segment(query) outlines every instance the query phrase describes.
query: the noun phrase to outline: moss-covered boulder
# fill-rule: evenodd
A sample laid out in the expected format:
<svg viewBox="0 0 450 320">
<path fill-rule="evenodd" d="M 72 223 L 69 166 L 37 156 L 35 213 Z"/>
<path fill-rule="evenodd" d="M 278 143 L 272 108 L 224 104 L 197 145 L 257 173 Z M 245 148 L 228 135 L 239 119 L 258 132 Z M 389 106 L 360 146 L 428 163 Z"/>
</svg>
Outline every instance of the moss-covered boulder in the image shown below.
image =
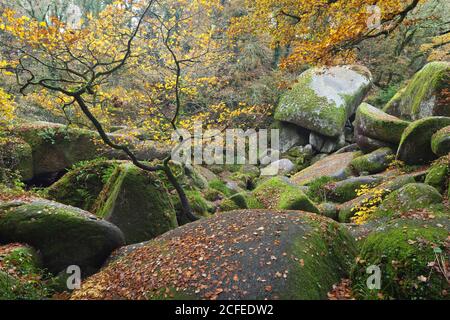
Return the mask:
<svg viewBox="0 0 450 320">
<path fill-rule="evenodd" d="M 436 116 L 450 116 L 450 110 L 448 106 L 448 91 L 450 88 L 450 62 L 432 62 L 427 65 L 413 77 L 406 87 L 399 91 L 385 107 L 384 111 L 392 115 L 408 120 L 418 120 L 425 117 Z"/>
<path fill-rule="evenodd" d="M 31 202 L 22 202 L 18 201 L 0 204 L 0 243 L 10 243 L 17 242 L 26 243 L 39 250 L 42 257 L 43 266 L 51 272 L 56 274 L 71 265 L 77 265 L 81 268 L 83 275 L 90 275 L 100 267 L 113 250 L 124 244 L 123 234 L 117 227 L 110 223 L 99 219 L 83 210 L 44 200 L 36 200 Z"/>
<path fill-rule="evenodd" d="M 58 172 L 67 168 L 78 162 L 86 160 L 92 160 L 100 155 L 98 140 L 97 135 L 92 131 L 72 128 L 68 128 L 62 125 L 43 122 L 37 122 L 19 125 L 14 129 L 14 133 L 29 144 L 32 150 L 33 158 L 34 175 Z"/>
<path fill-rule="evenodd" d="M 326 191 L 327 198 L 335 202 L 344 203 L 353 199 L 357 198 L 357 191 L 363 186 L 375 186 L 381 183 L 384 177 L 378 176 L 362 176 L 360 177 L 352 177 L 348 179 L 341 181 L 329 183 L 323 187 Z"/>
<path fill-rule="evenodd" d="M 295 210 L 301 210 L 309 212 L 319 213 L 318 209 L 315 205 L 303 192 L 298 186 L 294 185 L 286 179 L 280 177 L 276 177 L 265 181 L 256 188 L 253 193 L 256 198 L 268 209 Z"/>
<path fill-rule="evenodd" d="M 0 138 L 0 183 L 2 180 L 2 172 L 6 175 L 6 171 L 11 171 L 8 173 L 18 172 L 22 180 L 29 180 L 33 178 L 33 161 L 32 150 L 29 144 L 19 138 L 13 137 L 9 137 L 5 139 Z"/>
<path fill-rule="evenodd" d="M 79 164 L 71 170 L 55 183 L 46 189 L 46 198 L 71 206 L 77 207 L 95 214 L 96 209 L 95 205 L 98 198 L 115 169 L 119 164 L 119 162 L 101 159 Z"/>
<path fill-rule="evenodd" d="M 370 208 L 379 206 L 381 203 L 377 201 L 373 201 L 374 199 L 378 200 L 381 196 L 382 199 L 392 192 L 401 188 L 407 184 L 414 183 L 416 182 L 414 175 L 409 174 L 393 177 L 379 185 L 374 188 L 369 188 L 369 190 L 356 198 L 347 202 L 343 203 L 339 208 L 339 216 L 338 220 L 343 223 L 349 223 L 355 215 L 356 211 L 358 211 L 362 208 Z"/>
<path fill-rule="evenodd" d="M 342 180 L 350 176 L 351 172 L 350 165 L 354 158 L 361 154 L 357 152 L 346 152 L 348 153 L 336 154 L 328 156 L 296 174 L 291 179 L 292 182 L 298 185 L 306 185 L 317 179 L 321 177 L 328 177 L 333 178 L 337 180 Z"/>
<path fill-rule="evenodd" d="M 343 133 L 346 121 L 354 112 L 357 107 L 365 96 L 371 85 L 371 76 L 369 71 L 363 67 L 347 66 L 325 68 L 316 68 L 310 69 L 301 74 L 296 84 L 286 93 L 282 96 L 278 107 L 275 114 L 275 119 L 282 121 L 289 122 L 329 137 L 337 137 Z"/>
<path fill-rule="evenodd" d="M 450 117 L 429 117 L 411 123 L 403 133 L 399 148 L 397 154 L 397 159 L 403 161 L 407 164 L 423 164 L 431 161 L 437 158 L 431 148 L 432 137 L 436 132 L 445 127 L 450 125 Z"/>
<path fill-rule="evenodd" d="M 384 201 L 381 204 L 379 208 L 379 213 L 391 214 L 395 212 L 404 212 L 415 209 L 421 209 L 430 208 L 432 205 L 441 204 L 443 199 L 441 194 L 433 187 L 422 183 L 412 183 L 404 186 L 388 195 Z"/>
<path fill-rule="evenodd" d="M 358 299 L 390 299 L 413 300 L 424 299 L 429 300 L 448 299 L 448 281 L 440 270 L 449 258 L 448 234 L 450 230 L 449 219 L 442 219 L 428 218 L 424 221 L 415 219 L 402 219 L 394 220 L 372 232 L 362 244 L 357 262 L 352 271 L 351 277 L 353 284 L 353 291 Z M 378 266 L 381 271 L 381 289 L 370 290 L 366 283 L 370 274 L 366 273 L 368 266 Z"/>
<path fill-rule="evenodd" d="M 374 174 L 382 172 L 386 170 L 390 164 L 395 158 L 394 151 L 390 148 L 384 147 L 386 148 L 381 148 L 370 153 L 356 158 L 351 162 L 351 168 L 359 174 L 367 173 L 365 174 Z"/>
<path fill-rule="evenodd" d="M 358 132 L 363 135 L 374 139 L 395 144 L 399 144 L 403 132 L 409 124 L 409 122 L 402 120 L 366 103 L 362 103 L 358 108 L 356 114 L 355 127 L 358 128 Z"/>
<path fill-rule="evenodd" d="M 436 155 L 440 157 L 446 155 L 450 153 L 450 126 L 448 126 L 444 128 L 435 133 L 432 137 L 431 144 L 432 150 Z"/>
<path fill-rule="evenodd" d="M 0 300 L 39 300 L 48 298 L 52 290 L 47 286 L 45 282 L 46 275 L 40 264 L 40 258 L 35 250 L 26 245 L 15 243 L 0 246 Z"/>
<path fill-rule="evenodd" d="M 226 213 L 176 229 L 150 242 L 128 249 L 123 249 L 117 260 L 83 283 L 81 290 L 77 291 L 72 295 L 72 299 L 217 299 L 221 300 L 272 299 L 327 299 L 327 293 L 333 285 L 346 275 L 355 256 L 355 242 L 345 229 L 331 220 L 314 214 L 295 211 L 244 210 Z"/>
<path fill-rule="evenodd" d="M 443 193 L 449 185 L 450 168 L 449 163 L 443 162 L 442 163 L 438 162 L 429 168 L 425 179 L 425 183 L 437 189 L 441 193 Z"/>
<path fill-rule="evenodd" d="M 97 216 L 101 217 L 119 227 L 125 235 L 126 243 L 130 244 L 149 240 L 178 226 L 175 211 L 163 182 L 159 178 L 157 174 L 144 171 L 129 163 L 125 163 L 118 166 L 113 173 L 104 188 L 99 199 L 96 204 L 96 211 Z"/>
</svg>

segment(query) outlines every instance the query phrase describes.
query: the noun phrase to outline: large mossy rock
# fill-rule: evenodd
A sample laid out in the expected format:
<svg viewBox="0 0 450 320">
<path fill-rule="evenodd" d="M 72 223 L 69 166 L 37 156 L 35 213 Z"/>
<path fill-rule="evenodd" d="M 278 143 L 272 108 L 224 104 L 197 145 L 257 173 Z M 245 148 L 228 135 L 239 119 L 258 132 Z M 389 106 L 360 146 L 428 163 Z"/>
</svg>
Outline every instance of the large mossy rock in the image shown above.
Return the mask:
<svg viewBox="0 0 450 320">
<path fill-rule="evenodd" d="M 288 180 L 281 177 L 276 177 L 265 181 L 256 188 L 253 193 L 256 198 L 268 209 L 295 210 L 301 210 L 315 213 L 319 213 L 318 209 L 315 205 L 303 192 L 299 187 L 293 184 Z"/>
<path fill-rule="evenodd" d="M 340 66 L 342 67 L 322 68 L 316 68 L 310 69 L 301 74 L 297 82 L 290 90 L 282 96 L 278 107 L 275 114 L 275 119 L 295 124 L 299 126 L 329 137 L 336 137 L 342 134 L 346 123 L 349 117 L 354 113 L 356 108 L 360 103 L 370 88 L 371 82 L 371 77 L 370 73 L 366 68 L 358 66 Z"/>
<path fill-rule="evenodd" d="M 388 168 L 390 164 L 395 158 L 395 154 L 391 148 L 385 147 L 386 148 L 381 148 L 370 153 L 356 158 L 351 162 L 352 169 L 356 171 L 359 174 L 365 173 L 368 174 L 374 174 L 379 173 L 384 171 Z"/>
<path fill-rule="evenodd" d="M 294 211 L 244 210 L 225 213 L 206 220 L 202 220 L 172 231 L 148 243 L 120 250 L 116 259 L 100 272 L 83 283 L 81 290 L 74 292 L 71 299 L 217 299 L 221 300 L 306 299 L 327 299 L 327 291 L 345 275 L 355 256 L 355 243 L 345 228 L 329 219 L 313 214 Z"/>
<path fill-rule="evenodd" d="M 438 268 L 438 259 L 444 262 L 448 259 L 450 252 L 448 244 L 448 235 L 450 231 L 449 219 L 433 218 L 428 217 L 425 221 L 414 219 L 398 219 L 381 226 L 371 233 L 362 244 L 357 262 L 352 271 L 353 293 L 360 299 L 374 299 L 427 300 L 448 299 L 448 281 Z M 381 270 L 381 290 L 369 290 L 366 284 L 369 275 L 366 271 L 369 266 L 378 266 Z"/>
<path fill-rule="evenodd" d="M 450 117 L 429 117 L 411 123 L 403 133 L 399 148 L 397 154 L 397 159 L 403 161 L 407 164 L 422 164 L 427 163 L 437 158 L 437 157 L 433 152 L 431 147 L 432 143 L 432 137 L 436 132 L 445 127 L 450 125 Z"/>
<path fill-rule="evenodd" d="M 8 137 L 8 139 L 0 139 L 0 183 L 2 179 L 2 171 L 4 170 L 17 171 L 20 175 L 23 180 L 29 180 L 33 178 L 33 159 L 32 150 L 29 144 L 19 138 L 13 137 Z"/>
<path fill-rule="evenodd" d="M 336 154 L 328 156 L 296 174 L 291 179 L 292 182 L 298 185 L 306 185 L 319 178 L 324 177 L 329 177 L 338 180 L 343 180 L 348 177 L 351 173 L 350 165 L 354 158 L 361 154 L 357 152 L 348 152 L 346 153 Z"/>
<path fill-rule="evenodd" d="M 388 114 L 377 108 L 365 103 L 363 103 L 357 108 L 355 124 L 356 132 L 370 138 L 380 141 L 396 144 L 400 142 L 403 133 L 410 123 Z"/>
<path fill-rule="evenodd" d="M 77 207 L 95 214 L 95 205 L 101 192 L 119 163 L 114 161 L 106 160 L 96 160 L 76 166 L 55 183 L 46 189 L 46 198 L 71 206 Z"/>
<path fill-rule="evenodd" d="M 385 107 L 383 111 L 406 120 L 418 120 L 426 117 L 435 116 L 450 116 L 450 109 L 448 103 L 448 91 L 450 88 L 450 62 L 432 62 L 427 65 L 413 77 L 406 87 L 399 91 Z"/>
<path fill-rule="evenodd" d="M 112 175 L 101 194 L 101 198 L 97 203 L 96 214 L 119 227 L 125 235 L 126 243 L 131 244 L 149 240 L 178 226 L 175 211 L 166 188 L 160 179 L 157 174 L 146 172 L 129 163 L 125 163 L 118 166 Z"/>
<path fill-rule="evenodd" d="M 405 212 L 416 209 L 427 209 L 437 204 L 441 204 L 443 199 L 441 194 L 433 187 L 422 183 L 412 183 L 404 186 L 388 195 L 384 201 L 381 204 L 377 212 L 382 215 L 391 215 L 400 212 Z"/>
<path fill-rule="evenodd" d="M 124 234 L 127 244 L 135 243 L 149 240 L 178 226 L 176 219 L 176 214 L 164 182 L 159 175 L 143 171 L 136 167 L 130 162 L 123 161 L 95 160 L 79 166 L 70 171 L 57 182 L 50 187 L 46 189 L 46 194 L 49 199 L 68 205 L 77 207 L 93 213 L 98 217 L 111 222 L 120 228 Z"/>
<path fill-rule="evenodd" d="M 81 161 L 90 160 L 100 156 L 99 145 L 97 135 L 92 131 L 72 128 L 68 128 L 62 125 L 43 122 L 35 122 L 19 125 L 14 129 L 14 133 L 25 141 L 31 146 L 33 158 L 34 175 L 53 173 L 61 171 Z"/>
<path fill-rule="evenodd" d="M 122 233 L 117 227 L 110 223 L 99 219 L 83 210 L 44 200 L 36 200 L 29 203 L 19 201 L 0 204 L 0 243 L 10 243 L 17 242 L 26 243 L 39 250 L 43 260 L 43 266 L 51 272 L 56 274 L 72 265 L 76 265 L 80 267 L 84 276 L 90 275 L 97 270 L 114 250 L 124 244 L 124 238 Z"/>
<path fill-rule="evenodd" d="M 443 193 L 449 185 L 450 169 L 450 156 L 447 161 L 439 161 L 431 166 L 428 170 L 425 180 L 425 183 L 435 188 L 441 193 Z"/>
<path fill-rule="evenodd" d="M 436 155 L 440 157 L 446 155 L 450 153 L 450 126 L 448 126 L 444 128 L 435 133 L 432 137 L 431 145 L 432 149 L 432 150 Z"/>
</svg>

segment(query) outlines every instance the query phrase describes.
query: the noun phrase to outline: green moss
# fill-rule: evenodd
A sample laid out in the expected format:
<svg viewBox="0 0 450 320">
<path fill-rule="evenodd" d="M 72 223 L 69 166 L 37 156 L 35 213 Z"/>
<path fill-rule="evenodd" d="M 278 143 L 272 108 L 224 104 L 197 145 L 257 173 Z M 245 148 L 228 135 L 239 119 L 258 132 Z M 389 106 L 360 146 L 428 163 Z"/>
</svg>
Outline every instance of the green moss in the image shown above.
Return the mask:
<svg viewBox="0 0 450 320">
<path fill-rule="evenodd" d="M 207 189 L 204 193 L 204 198 L 208 201 L 209 201 L 213 202 L 224 198 L 225 196 L 220 191 L 213 189 Z"/>
<path fill-rule="evenodd" d="M 253 194 L 266 208 L 270 209 L 293 210 L 302 210 L 315 213 L 319 213 L 319 211 L 313 202 L 303 193 L 301 189 L 293 185 L 279 177 L 275 177 L 264 182 L 255 189 Z"/>
<path fill-rule="evenodd" d="M 308 184 L 308 190 L 306 194 L 311 200 L 317 203 L 321 203 L 327 200 L 327 191 L 325 187 L 326 185 L 335 181 L 335 179 L 330 177 L 325 176 L 314 180 Z"/>
<path fill-rule="evenodd" d="M 168 192 L 163 183 L 156 174 L 141 170 L 130 163 L 126 163 L 118 166 L 105 187 L 96 205 L 97 211 L 97 215 L 116 225 L 121 229 L 125 236 L 127 244 L 136 243 L 149 240 L 178 226 L 175 211 L 169 197 Z"/>
<path fill-rule="evenodd" d="M 221 212 L 225 212 L 237 210 L 239 209 L 239 207 L 233 200 L 229 199 L 224 199 L 220 202 L 219 207 L 219 211 Z"/>
<path fill-rule="evenodd" d="M 408 85 L 403 89 L 388 103 L 384 109 L 388 113 L 399 116 L 406 119 L 415 120 L 429 116 L 450 116 L 450 111 L 445 107 L 441 108 L 437 104 L 444 89 L 449 87 L 450 69 L 450 64 L 446 62 L 433 62 L 428 64 L 412 78 Z M 432 102 L 433 96 L 437 101 Z"/>
<path fill-rule="evenodd" d="M 94 206 L 105 185 L 111 177 L 118 164 L 112 161 L 101 159 L 85 162 L 84 162 L 76 166 L 53 185 L 45 190 L 46 197 L 52 200 L 68 205 L 80 208 L 87 211 L 95 213 Z"/>
<path fill-rule="evenodd" d="M 80 161 L 98 158 L 100 146 L 95 142 L 99 139 L 99 135 L 92 131 L 74 128 L 70 128 L 47 123 L 38 123 L 29 124 L 16 128 L 15 133 L 31 146 L 33 153 L 34 175 L 49 173 L 58 172 L 71 166 Z"/>
<path fill-rule="evenodd" d="M 216 180 L 209 181 L 209 188 L 216 190 L 220 192 L 228 197 L 235 193 L 237 193 L 231 189 L 227 187 L 226 183 L 218 179 L 214 179 Z"/>
<path fill-rule="evenodd" d="M 405 212 L 416 209 L 430 208 L 434 205 L 442 204 L 442 195 L 434 188 L 428 185 L 419 183 L 412 183 L 406 185 L 400 189 L 393 192 L 387 196 L 380 206 L 377 212 L 374 216 L 374 218 L 381 216 L 390 216 L 394 213 Z"/>
<path fill-rule="evenodd" d="M 351 163 L 352 168 L 360 174 L 365 173 L 370 174 L 374 174 L 379 173 L 387 169 L 390 163 L 394 160 L 395 156 L 393 151 L 389 148 L 381 148 L 372 152 L 360 157 L 355 158 Z"/>
<path fill-rule="evenodd" d="M 51 202 L 34 202 L 30 204 L 10 203 L 0 206 L 0 242 L 6 243 L 15 242 L 21 242 L 26 243 L 39 250 L 42 256 L 44 266 L 51 272 L 56 274 L 68 266 L 75 264 L 81 267 L 85 275 L 88 275 L 102 264 L 112 251 L 123 244 L 122 234 L 116 227 L 101 221 L 83 211 Z"/>
<path fill-rule="evenodd" d="M 0 170 L 5 170 L 17 171 L 20 176 L 22 180 L 27 180 L 32 179 L 34 174 L 33 165 L 32 150 L 30 145 L 25 142 L 21 139 L 16 138 L 12 137 L 8 137 L 8 139 L 0 139 Z M 1 180 L 1 173 L 0 178 Z"/>
<path fill-rule="evenodd" d="M 340 206 L 338 220 L 343 223 L 349 223 L 354 215 L 354 209 L 365 205 L 366 202 L 373 196 L 372 192 L 367 194 L 364 194 L 356 198 L 345 203 Z M 382 190 L 386 195 L 393 191 L 397 190 L 408 184 L 412 184 L 416 182 L 413 176 L 406 175 L 402 175 L 404 176 L 399 176 L 387 181 L 376 187 L 377 190 Z"/>
<path fill-rule="evenodd" d="M 199 191 L 187 191 L 185 192 L 188 199 L 190 205 L 194 213 L 198 216 L 205 217 L 209 217 L 212 210 L 210 203 L 205 199 Z M 179 196 L 176 194 L 171 197 L 176 211 L 181 213 L 182 208 L 180 203 Z"/>
<path fill-rule="evenodd" d="M 387 114 L 380 110 L 366 103 L 362 103 L 359 107 L 356 114 L 356 126 L 361 132 L 361 133 L 370 138 L 392 143 L 399 143 L 401 139 L 402 134 L 409 124 L 408 122 Z"/>
<path fill-rule="evenodd" d="M 312 69 L 302 74 L 298 79 L 298 81 L 291 90 L 282 96 L 278 107 L 275 114 L 275 119 L 281 121 L 285 121 L 294 123 L 308 129 L 318 131 L 327 136 L 337 136 L 344 127 L 348 116 L 345 106 L 338 107 L 334 102 L 330 102 L 327 98 L 318 96 L 314 90 L 310 86 L 314 70 Z"/>
<path fill-rule="evenodd" d="M 363 186 L 373 187 L 379 184 L 383 179 L 376 177 L 366 176 L 364 177 L 354 177 L 343 181 L 332 183 L 327 184 L 324 188 L 327 194 L 327 198 L 331 200 L 336 202 L 343 203 L 354 199 L 358 196 L 357 191 Z"/>
<path fill-rule="evenodd" d="M 445 127 L 450 125 L 450 117 L 428 117 L 411 123 L 404 132 L 400 144 L 397 154 L 397 159 L 404 161 L 407 164 L 421 164 L 429 162 L 436 158 L 431 149 L 431 143 L 432 137 L 436 132 Z"/>
<path fill-rule="evenodd" d="M 230 201 L 231 200 L 239 207 L 237 208 L 243 209 L 247 209 L 248 207 L 246 196 L 244 193 L 239 193 L 230 197 Z"/>
<path fill-rule="evenodd" d="M 435 154 L 439 156 L 443 156 L 449 153 L 450 151 L 450 126 L 448 126 L 433 134 L 431 142 L 432 142 L 431 146 L 432 150 Z"/>
<path fill-rule="evenodd" d="M 292 258 L 292 262 L 289 272 L 289 279 L 286 292 L 279 298 L 284 299 L 317 300 L 325 299 L 332 286 L 348 275 L 353 260 L 356 254 L 356 245 L 354 241 L 345 229 L 336 223 L 330 223 L 328 220 L 319 222 L 309 219 L 313 228 L 306 234 L 292 240 L 292 245 L 288 255 Z"/>
<path fill-rule="evenodd" d="M 444 290 L 448 290 L 448 283 L 444 276 L 431 267 L 430 263 L 436 262 L 436 256 L 440 255 L 443 262 L 448 260 L 445 243 L 449 232 L 444 228 L 440 228 L 428 223 L 415 220 L 403 219 L 393 221 L 387 226 L 371 234 L 362 244 L 358 262 L 354 267 L 352 271 L 353 292 L 361 299 L 427 299 L 433 300 L 438 299 L 449 299 L 444 294 Z M 367 267 L 372 265 L 380 267 L 381 271 L 381 290 L 369 290 L 365 284 L 369 276 L 366 272 Z"/>
<path fill-rule="evenodd" d="M 437 189 L 441 193 L 445 191 L 448 186 L 449 177 L 450 173 L 449 164 L 443 163 L 438 163 L 434 165 L 427 171 L 427 177 L 426 175 L 425 183 Z"/>
</svg>

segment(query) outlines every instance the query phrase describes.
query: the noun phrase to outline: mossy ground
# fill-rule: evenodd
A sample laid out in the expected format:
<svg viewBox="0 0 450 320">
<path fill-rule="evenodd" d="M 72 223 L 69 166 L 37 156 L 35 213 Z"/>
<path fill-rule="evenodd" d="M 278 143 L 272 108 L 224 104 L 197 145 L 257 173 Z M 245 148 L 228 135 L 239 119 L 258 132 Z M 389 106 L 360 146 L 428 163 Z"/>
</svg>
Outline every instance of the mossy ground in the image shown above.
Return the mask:
<svg viewBox="0 0 450 320">
<path fill-rule="evenodd" d="M 411 300 L 422 299 L 448 299 L 448 283 L 443 274 L 438 271 L 437 262 L 439 258 L 446 262 L 449 257 L 448 230 L 437 222 L 427 221 L 420 221 L 409 219 L 393 220 L 379 231 L 374 232 L 362 243 L 359 257 L 352 271 L 353 290 L 359 299 L 407 299 Z M 366 283 L 369 276 L 366 272 L 366 268 L 372 265 L 381 267 L 381 290 L 368 290 Z M 436 224 L 442 226 L 437 228 Z"/>
<path fill-rule="evenodd" d="M 0 300 L 39 300 L 49 298 L 53 291 L 46 281 L 48 276 L 45 271 L 41 269 L 39 259 L 35 251 L 29 247 L 19 244 L 10 244 L 8 245 L 0 246 Z"/>
</svg>

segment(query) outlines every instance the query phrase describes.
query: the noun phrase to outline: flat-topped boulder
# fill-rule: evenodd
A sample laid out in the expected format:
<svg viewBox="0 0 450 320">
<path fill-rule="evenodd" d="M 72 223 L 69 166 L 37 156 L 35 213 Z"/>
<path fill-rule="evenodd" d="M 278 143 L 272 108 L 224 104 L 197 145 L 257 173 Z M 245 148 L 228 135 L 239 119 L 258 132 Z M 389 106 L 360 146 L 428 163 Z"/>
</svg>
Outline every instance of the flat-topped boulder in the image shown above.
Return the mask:
<svg viewBox="0 0 450 320">
<path fill-rule="evenodd" d="M 337 180 L 343 180 L 348 177 L 351 173 L 350 165 L 354 158 L 361 154 L 358 152 L 348 152 L 346 153 L 336 154 L 328 156 L 296 174 L 291 179 L 292 182 L 298 185 L 306 185 L 311 182 L 318 178 L 323 177 L 329 177 L 333 178 Z"/>
<path fill-rule="evenodd" d="M 340 66 L 338 67 L 309 69 L 300 75 L 297 82 L 290 91 L 286 92 L 281 98 L 279 105 L 275 113 L 275 119 L 291 123 L 329 137 L 339 137 L 344 131 L 345 125 L 349 117 L 354 113 L 356 108 L 361 102 L 370 88 L 371 84 L 371 74 L 366 68 L 359 66 Z"/>
<path fill-rule="evenodd" d="M 448 105 L 448 91 L 450 88 L 450 62 L 439 62 L 435 61 L 427 64 L 410 80 L 406 87 L 400 90 L 385 107 L 383 111 L 406 120 L 413 121 L 432 116 L 450 116 L 450 109 Z"/>
<path fill-rule="evenodd" d="M 327 299 L 327 293 L 333 285 L 345 277 L 354 258 L 356 249 L 354 241 L 345 228 L 325 217 L 299 211 L 243 210 L 217 215 L 210 219 L 198 221 L 172 231 L 150 242 L 122 249 L 117 252 L 112 262 L 99 273 L 84 281 L 81 290 L 73 292 L 72 299 L 204 299 L 235 300 L 248 299 L 252 300 L 277 299 Z"/>
</svg>

